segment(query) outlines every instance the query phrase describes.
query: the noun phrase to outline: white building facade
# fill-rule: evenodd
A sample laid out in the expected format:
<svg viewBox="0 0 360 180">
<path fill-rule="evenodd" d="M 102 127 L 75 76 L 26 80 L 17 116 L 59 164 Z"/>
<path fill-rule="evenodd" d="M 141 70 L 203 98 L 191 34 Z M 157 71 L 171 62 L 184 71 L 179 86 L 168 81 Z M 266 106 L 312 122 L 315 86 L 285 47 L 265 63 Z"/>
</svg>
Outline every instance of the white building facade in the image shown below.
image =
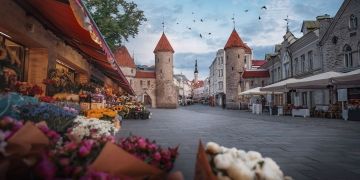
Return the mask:
<svg viewBox="0 0 360 180">
<path fill-rule="evenodd" d="M 225 65 L 226 63 L 225 52 L 223 49 L 219 49 L 217 52 L 216 56 L 211 65 L 209 68 L 209 73 L 210 71 L 209 78 L 209 95 L 213 100 L 216 106 L 217 105 L 222 105 L 226 90 L 226 76 Z"/>
</svg>

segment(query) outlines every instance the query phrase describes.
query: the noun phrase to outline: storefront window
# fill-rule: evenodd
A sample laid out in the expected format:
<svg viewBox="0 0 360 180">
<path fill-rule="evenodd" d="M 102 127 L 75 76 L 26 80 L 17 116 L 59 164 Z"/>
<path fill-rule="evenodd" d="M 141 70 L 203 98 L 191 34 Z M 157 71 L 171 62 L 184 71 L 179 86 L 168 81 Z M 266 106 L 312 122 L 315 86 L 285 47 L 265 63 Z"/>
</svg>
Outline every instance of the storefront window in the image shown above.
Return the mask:
<svg viewBox="0 0 360 180">
<path fill-rule="evenodd" d="M 26 79 L 25 74 L 25 47 L 20 44 L 13 41 L 7 37 L 0 35 L 0 88 L 8 88 L 13 85 L 16 81 L 23 81 Z"/>
<path fill-rule="evenodd" d="M 72 82 L 75 82 L 76 72 L 75 70 L 68 65 L 59 60 L 55 61 L 57 62 L 55 68 L 58 70 L 63 72 L 67 74 Z"/>
</svg>

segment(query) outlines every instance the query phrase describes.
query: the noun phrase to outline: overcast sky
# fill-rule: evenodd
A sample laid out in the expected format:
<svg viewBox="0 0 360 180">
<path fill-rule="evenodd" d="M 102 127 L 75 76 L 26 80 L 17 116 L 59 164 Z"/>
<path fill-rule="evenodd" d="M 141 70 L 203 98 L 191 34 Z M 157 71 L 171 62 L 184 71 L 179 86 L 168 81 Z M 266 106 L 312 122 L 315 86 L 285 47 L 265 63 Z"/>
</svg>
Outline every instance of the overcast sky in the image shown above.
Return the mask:
<svg viewBox="0 0 360 180">
<path fill-rule="evenodd" d="M 286 30 L 286 21 L 283 20 L 289 15 L 289 27 L 296 37 L 301 37 L 300 29 L 303 20 L 315 20 L 316 16 L 326 14 L 334 16 L 343 1 L 341 0 L 133 0 L 141 10 L 143 10 L 148 21 L 141 26 L 139 34 L 134 38 L 125 43 L 130 53 L 135 55 L 135 64 L 154 65 L 154 56 L 153 51 L 162 33 L 162 21 L 165 20 L 165 32 L 175 51 L 174 69 L 175 73 L 183 72 L 189 79 L 193 79 L 194 63 L 198 58 L 199 75 L 202 80 L 209 75 L 209 67 L 215 56 L 217 50 L 223 48 L 233 28 L 232 18 L 234 13 L 235 21 L 235 27 L 243 41 L 249 45 L 253 50 L 254 59 L 264 59 L 265 53 L 273 52 L 274 45 L 281 42 Z M 260 7 L 266 6 L 266 10 Z"/>
</svg>

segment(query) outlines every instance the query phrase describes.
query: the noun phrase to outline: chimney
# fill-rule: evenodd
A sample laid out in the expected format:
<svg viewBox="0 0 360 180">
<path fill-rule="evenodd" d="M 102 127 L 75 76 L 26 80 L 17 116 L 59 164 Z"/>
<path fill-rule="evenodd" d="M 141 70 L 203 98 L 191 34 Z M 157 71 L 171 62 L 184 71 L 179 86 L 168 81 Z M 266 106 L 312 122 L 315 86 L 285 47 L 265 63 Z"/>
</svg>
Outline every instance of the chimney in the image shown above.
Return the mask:
<svg viewBox="0 0 360 180">
<path fill-rule="evenodd" d="M 326 31 L 326 30 L 329 26 L 332 21 L 332 17 L 331 19 L 330 15 L 326 14 L 318 16 L 316 18 L 319 23 L 319 37 L 322 37 L 323 35 Z"/>
</svg>

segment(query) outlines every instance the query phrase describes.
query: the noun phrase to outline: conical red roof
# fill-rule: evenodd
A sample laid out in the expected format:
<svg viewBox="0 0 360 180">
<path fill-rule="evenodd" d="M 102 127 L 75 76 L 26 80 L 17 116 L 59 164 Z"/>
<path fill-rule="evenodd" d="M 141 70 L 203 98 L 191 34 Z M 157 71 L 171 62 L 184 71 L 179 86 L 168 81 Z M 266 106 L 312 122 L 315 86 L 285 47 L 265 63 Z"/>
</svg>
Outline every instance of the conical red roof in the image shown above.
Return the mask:
<svg viewBox="0 0 360 180">
<path fill-rule="evenodd" d="M 173 53 L 174 53 L 174 51 L 165 34 L 163 33 L 158 43 L 157 44 L 156 48 L 154 49 L 154 53 L 159 52 L 169 52 L 169 51 Z"/>
<path fill-rule="evenodd" d="M 120 46 L 115 50 L 114 55 L 117 62 L 121 67 L 126 67 L 135 68 L 136 66 L 133 59 L 130 55 L 126 47 L 124 46 Z"/>
<path fill-rule="evenodd" d="M 238 34 L 235 29 L 234 29 L 231 34 L 224 48 L 225 50 L 229 48 L 237 47 L 244 48 L 246 52 L 251 52 L 251 49 L 245 44 L 244 43 Z"/>
</svg>

